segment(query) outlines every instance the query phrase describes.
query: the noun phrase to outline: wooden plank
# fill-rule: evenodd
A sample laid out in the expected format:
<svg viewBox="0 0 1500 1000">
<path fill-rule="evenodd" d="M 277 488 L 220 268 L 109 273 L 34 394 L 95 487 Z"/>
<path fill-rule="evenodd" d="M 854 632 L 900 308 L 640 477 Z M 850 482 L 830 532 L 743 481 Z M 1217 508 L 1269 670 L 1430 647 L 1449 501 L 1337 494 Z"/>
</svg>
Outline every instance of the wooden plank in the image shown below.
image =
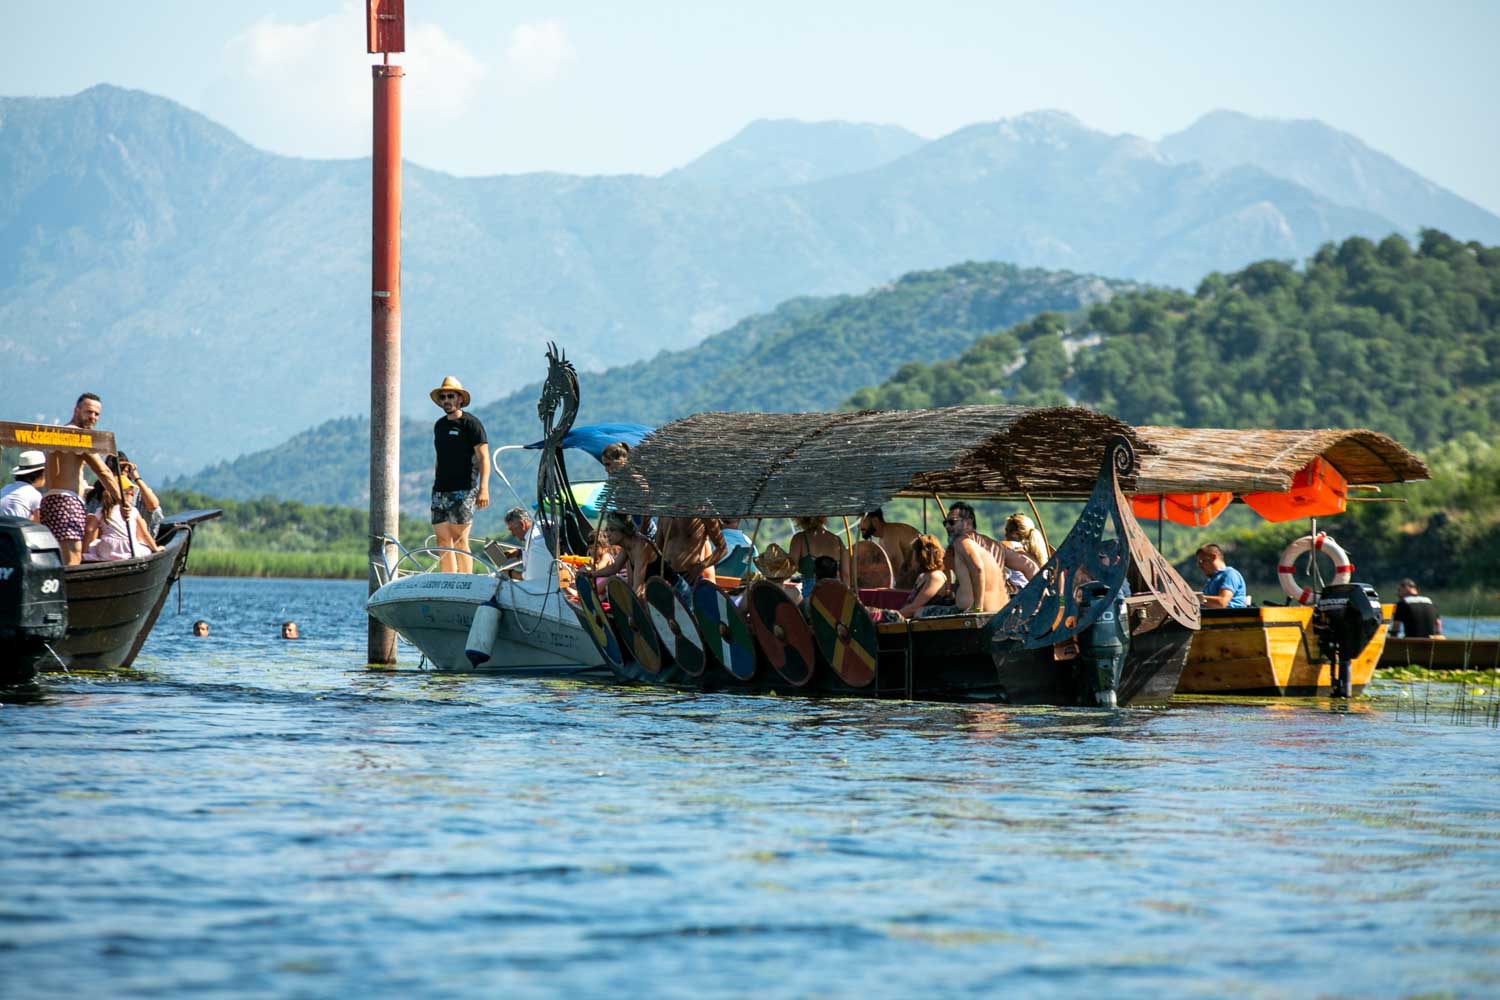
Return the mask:
<svg viewBox="0 0 1500 1000">
<path fill-rule="evenodd" d="M 39 449 L 48 452 L 110 454 L 115 453 L 115 442 L 111 432 L 56 425 L 0 421 L 0 446 L 10 446 L 25 449 Z"/>
</svg>

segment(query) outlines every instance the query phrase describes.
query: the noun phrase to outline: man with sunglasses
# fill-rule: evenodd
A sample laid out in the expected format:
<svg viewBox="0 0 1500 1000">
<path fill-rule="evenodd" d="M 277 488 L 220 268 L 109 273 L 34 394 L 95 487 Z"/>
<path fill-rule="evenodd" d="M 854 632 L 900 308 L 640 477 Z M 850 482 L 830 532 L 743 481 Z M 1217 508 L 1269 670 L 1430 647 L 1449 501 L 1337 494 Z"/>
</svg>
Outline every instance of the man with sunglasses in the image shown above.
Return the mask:
<svg viewBox="0 0 1500 1000">
<path fill-rule="evenodd" d="M 430 397 L 445 413 L 434 424 L 436 463 L 431 503 L 432 522 L 438 546 L 455 551 L 440 552 L 439 570 L 444 572 L 472 573 L 472 558 L 467 554 L 474 510 L 489 506 L 490 457 L 484 427 L 476 417 L 464 411 L 472 398 L 456 378 L 447 375 L 439 387 L 431 391 Z"/>
<path fill-rule="evenodd" d="M 975 511 L 967 502 L 958 501 L 950 506 L 943 522 L 948 535 L 954 563 L 954 614 L 988 613 L 1000 610 L 1008 598 L 1000 565 L 993 554 L 978 542 Z"/>
</svg>

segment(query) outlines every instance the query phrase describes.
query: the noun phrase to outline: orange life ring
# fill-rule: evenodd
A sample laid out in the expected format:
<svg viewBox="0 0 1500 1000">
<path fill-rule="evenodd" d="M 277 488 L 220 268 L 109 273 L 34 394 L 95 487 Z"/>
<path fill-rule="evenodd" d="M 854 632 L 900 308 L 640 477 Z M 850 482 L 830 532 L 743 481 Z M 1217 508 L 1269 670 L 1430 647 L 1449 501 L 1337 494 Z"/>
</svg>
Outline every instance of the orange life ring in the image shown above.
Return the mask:
<svg viewBox="0 0 1500 1000">
<path fill-rule="evenodd" d="M 1315 596 L 1313 590 L 1298 583 L 1295 576 L 1295 560 L 1309 551 L 1326 553 L 1333 561 L 1335 573 L 1332 584 L 1344 584 L 1351 581 L 1354 567 L 1344 550 L 1326 533 L 1320 532 L 1315 536 L 1311 535 L 1303 536 L 1290 543 L 1282 553 L 1277 568 L 1279 580 L 1284 593 L 1303 605 L 1310 604 Z"/>
</svg>

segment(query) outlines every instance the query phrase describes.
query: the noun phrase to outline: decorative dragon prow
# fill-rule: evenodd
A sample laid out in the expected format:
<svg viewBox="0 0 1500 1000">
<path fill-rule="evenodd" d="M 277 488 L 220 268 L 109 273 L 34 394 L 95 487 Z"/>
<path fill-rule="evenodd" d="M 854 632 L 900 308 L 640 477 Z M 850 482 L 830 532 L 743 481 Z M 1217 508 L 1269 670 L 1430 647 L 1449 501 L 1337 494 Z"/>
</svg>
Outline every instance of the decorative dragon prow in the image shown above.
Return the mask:
<svg viewBox="0 0 1500 1000">
<path fill-rule="evenodd" d="M 549 551 L 555 556 L 565 553 L 581 554 L 587 550 L 592 533 L 589 523 L 574 498 L 563 455 L 563 440 L 571 428 L 579 408 L 580 395 L 577 371 L 554 342 L 549 342 L 547 351 L 548 371 L 538 404 L 538 414 L 544 429 L 537 483 L 540 524 Z"/>
<path fill-rule="evenodd" d="M 1134 470 L 1135 453 L 1128 439 L 1117 435 L 1108 442 L 1100 472 L 1085 508 L 1067 537 L 1037 574 L 985 627 L 993 642 L 1020 642 L 1027 648 L 1040 648 L 1069 639 L 1087 629 L 1111 603 L 1097 600 L 1083 609 L 1076 592 L 1082 577 L 1105 584 L 1111 593 L 1118 593 L 1131 570 L 1161 602 L 1166 613 L 1190 630 L 1199 628 L 1199 608 L 1190 587 L 1152 545 L 1139 526 L 1117 480 Z M 1112 537 L 1106 537 L 1106 528 L 1113 528 Z"/>
</svg>

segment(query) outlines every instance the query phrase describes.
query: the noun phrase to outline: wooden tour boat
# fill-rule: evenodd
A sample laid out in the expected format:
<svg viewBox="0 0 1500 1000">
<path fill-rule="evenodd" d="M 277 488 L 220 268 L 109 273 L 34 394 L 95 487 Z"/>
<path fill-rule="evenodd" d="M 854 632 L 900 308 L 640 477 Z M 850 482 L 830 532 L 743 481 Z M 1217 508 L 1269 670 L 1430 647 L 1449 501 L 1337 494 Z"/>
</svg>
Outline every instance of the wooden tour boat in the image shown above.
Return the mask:
<svg viewBox="0 0 1500 1000">
<path fill-rule="evenodd" d="M 1264 430 L 1188 429 L 1144 426 L 1135 429 L 1152 448 L 1145 453 L 1132 507 L 1142 518 L 1162 517 L 1201 528 L 1226 507 L 1231 494 L 1237 494 L 1264 517 L 1273 521 L 1331 516 L 1345 509 L 1349 489 L 1426 479 L 1428 471 L 1421 460 L 1387 436 L 1366 430 Z M 1289 696 L 1337 693 L 1325 637 L 1319 635 L 1317 603 L 1325 588 L 1315 581 L 1304 587 L 1290 585 L 1293 567 L 1281 566 L 1283 582 L 1293 603 L 1237 609 L 1205 609 L 1178 687 L 1179 693 Z M 1370 680 L 1377 662 L 1392 654 L 1386 635 L 1393 605 L 1380 605 L 1379 625 L 1349 664 L 1349 694 L 1359 694 Z M 1336 583 L 1348 582 L 1356 572 L 1353 565 L 1337 566 Z M 1310 537 L 1318 537 L 1316 520 Z"/>
<path fill-rule="evenodd" d="M 162 550 L 134 558 L 63 566 L 56 540 L 44 526 L 17 517 L 0 520 L 0 683 L 25 683 L 41 671 L 70 669 L 119 670 L 130 668 L 160 614 L 171 586 L 185 571 L 194 525 L 222 516 L 220 510 L 187 511 L 166 518 L 156 534 Z M 110 454 L 116 449 L 110 432 L 25 423 L 0 422 L 0 444 L 30 446 L 52 451 Z"/>
<path fill-rule="evenodd" d="M 614 580 L 607 609 L 590 586 L 580 587 L 576 614 L 618 679 L 705 690 L 798 691 L 876 697 L 989 700 L 1015 704 L 1145 705 L 1165 703 L 1176 688 L 1200 614 L 1190 587 L 1153 547 L 1134 519 L 1125 494 L 1136 490 L 1137 456 L 1153 449 L 1128 426 L 1109 416 L 1076 407 L 966 406 L 924 411 L 789 414 L 703 413 L 663 426 L 646 438 L 603 489 L 600 507 L 642 517 L 786 517 L 794 515 L 858 516 L 896 497 L 1006 499 L 1032 498 L 1085 500 L 1083 512 L 1046 566 L 998 612 L 873 624 L 858 592 L 837 581 L 822 581 L 804 610 L 780 585 L 755 581 L 736 600 L 705 581 L 691 592 L 653 583 L 645 601 Z M 577 375 L 553 349 L 539 410 L 546 433 L 538 482 L 539 506 L 562 515 L 542 526 L 553 554 L 583 553 L 590 531 L 569 486 L 561 444 L 577 406 Z"/>
</svg>

